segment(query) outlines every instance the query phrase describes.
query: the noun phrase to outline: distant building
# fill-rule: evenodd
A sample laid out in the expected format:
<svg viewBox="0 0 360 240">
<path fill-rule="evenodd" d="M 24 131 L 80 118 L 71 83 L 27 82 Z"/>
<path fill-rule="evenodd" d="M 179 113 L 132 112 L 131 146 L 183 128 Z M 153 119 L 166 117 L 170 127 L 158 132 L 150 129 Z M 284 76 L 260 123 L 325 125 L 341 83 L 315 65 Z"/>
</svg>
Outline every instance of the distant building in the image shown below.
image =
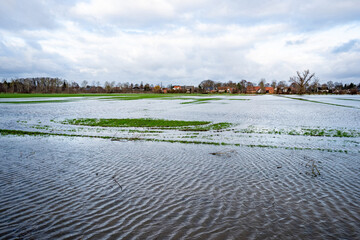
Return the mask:
<svg viewBox="0 0 360 240">
<path fill-rule="evenodd" d="M 186 93 L 194 93 L 195 89 L 195 87 L 193 86 L 184 86 L 184 88 L 186 91 Z"/>
<path fill-rule="evenodd" d="M 272 87 L 265 87 L 265 93 L 273 94 L 274 92 L 274 88 Z"/>
<path fill-rule="evenodd" d="M 263 94 L 261 93 L 266 94 L 266 93 L 273 94 L 274 92 L 274 88 L 272 87 L 264 87 L 264 88 L 263 92 L 260 86 L 248 86 L 246 90 L 246 93 L 251 94 Z"/>
<path fill-rule="evenodd" d="M 236 90 L 234 88 L 230 87 L 226 87 L 228 86 L 224 87 L 218 87 L 218 92 L 221 93 L 232 93 Z"/>
</svg>

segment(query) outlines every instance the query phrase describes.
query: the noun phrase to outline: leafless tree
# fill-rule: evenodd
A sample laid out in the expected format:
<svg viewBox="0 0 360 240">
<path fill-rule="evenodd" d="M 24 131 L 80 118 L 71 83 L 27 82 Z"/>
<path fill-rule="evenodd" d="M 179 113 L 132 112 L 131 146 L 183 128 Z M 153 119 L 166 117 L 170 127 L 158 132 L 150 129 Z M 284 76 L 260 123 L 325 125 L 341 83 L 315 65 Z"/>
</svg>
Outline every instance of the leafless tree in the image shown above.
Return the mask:
<svg viewBox="0 0 360 240">
<path fill-rule="evenodd" d="M 315 73 L 310 74 L 310 70 L 306 70 L 301 73 L 298 70 L 297 72 L 297 76 L 291 77 L 289 81 L 289 82 L 294 83 L 294 84 L 298 89 L 298 94 L 303 94 L 306 92 L 306 88 L 309 84 L 311 80 L 315 75 Z"/>
<path fill-rule="evenodd" d="M 266 91 L 265 90 L 265 86 L 266 82 L 265 78 L 262 78 L 259 83 L 259 88 L 260 86 L 261 93 L 265 93 Z"/>
</svg>

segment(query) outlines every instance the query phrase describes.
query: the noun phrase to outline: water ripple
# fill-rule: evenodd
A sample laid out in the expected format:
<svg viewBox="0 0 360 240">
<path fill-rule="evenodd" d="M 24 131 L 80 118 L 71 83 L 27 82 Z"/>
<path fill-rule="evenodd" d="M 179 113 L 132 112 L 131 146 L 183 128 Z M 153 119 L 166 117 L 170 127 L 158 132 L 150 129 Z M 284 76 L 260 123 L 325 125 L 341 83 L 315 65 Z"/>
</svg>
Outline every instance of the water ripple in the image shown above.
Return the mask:
<svg viewBox="0 0 360 240">
<path fill-rule="evenodd" d="M 0 142 L 4 149 L 0 154 L 0 215 L 0 239 L 244 239 L 277 239 L 282 238 L 315 239 L 334 238 L 355 239 L 360 236 L 359 191 L 360 183 L 358 173 L 360 163 L 357 155 L 309 151 L 299 152 L 281 149 L 256 149 L 243 147 L 225 148 L 221 146 L 206 146 L 143 142 L 113 142 L 109 140 L 56 137 L 51 138 L 31 137 L 1 137 Z M 315 161 L 321 174 L 316 177 L 312 176 L 311 169 L 307 164 L 310 159 Z M 226 154 L 210 154 L 215 152 L 221 152 Z"/>
</svg>

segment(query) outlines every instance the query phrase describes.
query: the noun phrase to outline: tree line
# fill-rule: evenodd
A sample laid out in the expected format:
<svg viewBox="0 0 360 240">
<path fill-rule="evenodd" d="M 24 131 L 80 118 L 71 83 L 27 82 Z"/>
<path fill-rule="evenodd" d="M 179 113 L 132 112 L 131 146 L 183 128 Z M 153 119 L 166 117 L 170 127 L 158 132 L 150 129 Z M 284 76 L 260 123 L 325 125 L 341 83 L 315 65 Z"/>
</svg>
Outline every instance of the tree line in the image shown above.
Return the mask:
<svg viewBox="0 0 360 240">
<path fill-rule="evenodd" d="M 308 70 L 298 73 L 288 81 L 279 81 L 274 80 L 267 84 L 266 79 L 262 79 L 257 83 L 252 82 L 244 79 L 238 82 L 229 81 L 225 82 L 214 81 L 209 79 L 201 82 L 197 87 L 191 86 L 168 85 L 167 87 L 145 83 L 136 84 L 130 83 L 119 83 L 106 81 L 102 86 L 99 81 L 89 84 L 86 80 L 82 81 L 80 85 L 74 81 L 68 81 L 63 79 L 46 77 L 30 78 L 3 79 L 0 83 L 0 92 L 5 93 L 137 93 L 141 92 L 168 93 L 210 93 L 221 92 L 240 93 L 247 94 L 256 87 L 259 93 L 264 93 L 266 88 L 272 88 L 273 93 L 278 94 L 322 94 L 326 93 L 341 94 L 357 94 L 360 89 L 360 82 L 357 86 L 355 83 L 345 84 L 338 82 L 329 81 L 321 84 L 316 76 Z"/>
</svg>

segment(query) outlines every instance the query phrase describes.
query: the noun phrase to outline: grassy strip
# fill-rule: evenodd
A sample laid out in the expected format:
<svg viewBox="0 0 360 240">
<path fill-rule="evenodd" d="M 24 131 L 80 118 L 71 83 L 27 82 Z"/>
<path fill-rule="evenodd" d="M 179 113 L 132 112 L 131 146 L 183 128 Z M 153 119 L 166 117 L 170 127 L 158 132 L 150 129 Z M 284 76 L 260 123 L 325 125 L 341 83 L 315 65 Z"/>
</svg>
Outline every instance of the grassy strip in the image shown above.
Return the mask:
<svg viewBox="0 0 360 240">
<path fill-rule="evenodd" d="M 43 97 L 49 98 L 56 97 L 56 98 L 63 97 L 102 97 L 117 98 L 115 97 L 121 98 L 121 97 L 133 99 L 155 98 L 161 98 L 165 97 L 172 98 L 170 97 L 189 96 L 204 96 L 200 94 L 166 94 L 144 93 L 118 93 L 120 94 L 114 93 L 103 93 L 95 94 L 97 93 L 79 94 L 62 94 L 58 93 L 50 94 L 40 94 L 12 93 L 0 93 L 0 98 L 34 98 L 34 97 L 38 98 Z"/>
<path fill-rule="evenodd" d="M 40 101 L 12 101 L 0 102 L 1 105 L 1 103 L 4 104 L 29 104 L 46 103 L 59 103 L 66 102 L 70 102 L 73 100 L 42 100 L 44 101 L 38 100 Z"/>
<path fill-rule="evenodd" d="M 106 119 L 84 118 L 79 119 L 69 119 L 62 122 L 63 124 L 80 125 L 92 126 L 111 127 L 141 127 L 160 128 L 175 127 L 194 126 L 205 125 L 211 123 L 207 121 L 181 121 L 175 120 L 153 119 L 148 118 L 130 119 Z"/>
<path fill-rule="evenodd" d="M 124 140 L 131 141 L 140 141 L 163 142 L 173 143 L 194 144 L 210 145 L 225 146 L 236 146 L 240 147 L 263 148 L 277 148 L 291 150 L 314 150 L 331 152 L 335 152 L 348 153 L 348 151 L 346 150 L 327 149 L 315 148 L 288 147 L 275 146 L 271 145 L 264 145 L 258 144 L 260 145 L 248 144 L 250 145 L 244 144 L 235 144 L 220 142 L 222 143 L 216 142 L 195 141 L 177 140 L 159 139 L 137 138 L 125 138 L 105 136 L 78 135 L 74 134 L 55 133 L 39 132 L 16 130 L 0 129 L 0 135 L 6 135 L 29 136 L 56 136 L 79 137 L 93 138 L 106 139 L 110 139 L 113 141 L 120 141 Z"/>
<path fill-rule="evenodd" d="M 313 100 L 306 99 L 302 98 L 294 97 L 282 96 L 278 96 L 281 97 L 297 100 L 310 102 L 324 104 L 328 105 L 337 106 L 351 108 L 360 109 L 360 108 L 353 106 L 344 105 L 331 103 L 322 102 Z"/>
<path fill-rule="evenodd" d="M 134 119 L 102 119 L 84 118 L 79 119 L 70 119 L 60 122 L 64 124 L 79 125 L 91 126 L 110 127 L 142 127 L 160 129 L 169 130 L 192 131 L 200 131 L 221 130 L 232 126 L 232 123 L 221 122 L 223 123 L 209 124 L 212 122 L 206 121 L 183 121 L 175 120 L 153 119 L 146 118 Z"/>
<path fill-rule="evenodd" d="M 184 131 L 205 131 L 216 130 L 218 131 L 227 128 L 231 127 L 232 125 L 231 123 L 221 122 L 222 123 L 211 124 L 211 125 L 195 127 L 191 128 L 182 128 L 179 130 Z"/>
<path fill-rule="evenodd" d="M 360 99 L 354 99 L 340 98 L 335 98 L 339 100 L 353 101 L 360 101 Z"/>
<path fill-rule="evenodd" d="M 235 131 L 235 133 L 246 133 L 267 134 L 289 135 L 308 136 L 333 137 L 346 137 L 353 138 L 360 137 L 360 132 L 356 130 L 347 130 L 333 129 L 317 128 L 313 129 L 309 128 L 302 128 L 299 130 L 291 129 L 293 130 L 277 129 L 256 129 L 252 127 Z"/>
<path fill-rule="evenodd" d="M 56 94 L 58 93 L 52 94 L 44 94 L 38 93 L 40 94 L 34 93 L 35 94 L 16 93 L 1 93 L 0 96 L 0 98 L 39 98 L 44 97 L 49 98 L 56 97 L 54 98 L 65 97 L 80 97 L 103 96 L 107 96 L 111 94 Z"/>
</svg>

